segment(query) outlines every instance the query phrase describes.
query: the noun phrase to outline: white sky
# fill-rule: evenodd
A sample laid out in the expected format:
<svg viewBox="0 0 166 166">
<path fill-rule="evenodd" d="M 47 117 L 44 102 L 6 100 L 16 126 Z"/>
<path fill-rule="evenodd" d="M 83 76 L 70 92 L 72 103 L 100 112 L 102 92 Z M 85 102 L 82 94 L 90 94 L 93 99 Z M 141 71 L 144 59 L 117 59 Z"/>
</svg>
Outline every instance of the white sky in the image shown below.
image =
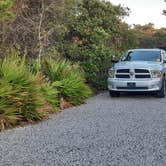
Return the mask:
<svg viewBox="0 0 166 166">
<path fill-rule="evenodd" d="M 132 25 L 135 24 L 140 24 L 142 25 L 150 23 L 148 22 L 154 23 L 155 27 L 158 28 L 165 27 L 166 29 L 166 16 L 163 16 L 162 14 L 162 10 L 165 9 L 166 9 L 166 2 L 163 1 L 165 0 L 108 0 L 111 2 L 116 5 L 120 4 L 125 7 L 129 7 L 131 11 L 131 12 L 130 16 L 125 18 L 125 21 L 130 24 Z"/>
</svg>

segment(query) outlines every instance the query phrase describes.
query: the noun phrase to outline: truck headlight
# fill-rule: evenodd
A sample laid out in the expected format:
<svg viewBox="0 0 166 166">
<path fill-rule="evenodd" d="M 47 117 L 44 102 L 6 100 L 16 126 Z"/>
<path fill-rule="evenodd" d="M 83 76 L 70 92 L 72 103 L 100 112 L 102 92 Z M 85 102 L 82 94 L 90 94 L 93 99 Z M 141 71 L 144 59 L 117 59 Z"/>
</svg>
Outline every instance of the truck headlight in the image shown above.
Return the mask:
<svg viewBox="0 0 166 166">
<path fill-rule="evenodd" d="M 152 71 L 152 77 L 155 78 L 162 78 L 163 74 L 161 71 L 159 71 L 155 70 L 157 71 Z"/>
<path fill-rule="evenodd" d="M 112 69 L 108 71 L 109 76 L 110 78 L 114 78 L 115 70 Z"/>
</svg>

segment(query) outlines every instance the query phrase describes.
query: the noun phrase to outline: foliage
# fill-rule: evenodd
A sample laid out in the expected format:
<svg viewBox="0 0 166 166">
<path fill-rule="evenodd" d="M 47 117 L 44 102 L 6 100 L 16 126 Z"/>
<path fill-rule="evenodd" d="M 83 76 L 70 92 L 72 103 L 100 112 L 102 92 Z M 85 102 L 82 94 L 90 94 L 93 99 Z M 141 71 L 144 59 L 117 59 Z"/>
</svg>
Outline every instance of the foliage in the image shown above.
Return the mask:
<svg viewBox="0 0 166 166">
<path fill-rule="evenodd" d="M 18 53 L 13 50 L 8 54 L 10 55 L 0 61 L 0 129 L 3 129 L 7 127 L 11 127 L 13 125 L 20 124 L 21 121 L 35 121 L 40 120 L 46 117 L 50 111 L 57 111 L 61 105 L 62 99 L 71 105 L 76 105 L 84 102 L 85 99 L 90 96 L 92 92 L 85 82 L 83 71 L 79 67 L 79 65 L 75 65 L 67 61 L 59 59 L 55 60 L 49 58 L 45 58 L 40 62 L 41 64 L 39 66 L 39 61 L 32 61 L 28 64 L 34 63 L 34 66 L 28 65 L 27 67 L 25 58 L 18 57 Z"/>
<path fill-rule="evenodd" d="M 29 57 L 37 58 L 46 54 L 49 49 L 55 45 L 62 44 L 62 40 L 65 34 L 68 30 L 67 24 L 75 17 L 75 11 L 77 0 L 35 0 L 37 1 L 31 0 L 16 0 L 13 7 L 13 11 L 15 15 L 15 19 L 10 26 L 6 26 L 6 31 L 3 44 L 9 47 L 13 47 L 19 49 L 20 53 L 22 54 L 26 51 Z M 0 36 L 0 45 L 2 40 L 1 41 L 2 36 Z M 0 46 L 0 51 L 4 46 L 1 48 Z M 3 49 L 2 54 L 3 56 Z M 0 31 L 1 33 L 1 28 Z"/>
<path fill-rule="evenodd" d="M 14 18 L 14 14 L 12 13 L 11 9 L 14 3 L 13 4 L 13 0 L 0 0 L 0 21 L 8 20 L 9 19 L 13 19 Z"/>
<path fill-rule="evenodd" d="M 47 83 L 43 84 L 41 87 L 41 91 L 43 95 L 45 98 L 45 99 L 50 106 L 52 106 L 53 110 L 57 110 L 58 102 L 58 98 L 57 97 L 58 91 L 52 86 Z"/>
<path fill-rule="evenodd" d="M 36 76 L 38 83 L 39 86 L 40 84 L 40 90 L 41 94 L 43 97 L 45 102 L 44 104 L 49 106 L 50 108 L 51 106 L 51 110 L 49 111 L 57 111 L 58 109 L 59 100 L 58 99 L 58 93 L 57 89 L 56 89 L 52 86 L 50 82 L 45 79 L 44 78 L 42 74 L 41 73 L 37 73 Z"/>
<path fill-rule="evenodd" d="M 107 71 L 110 66 L 110 62 L 112 55 L 117 54 L 124 50 L 125 50 L 133 45 L 135 36 L 131 33 L 129 28 L 126 24 L 122 23 L 121 18 L 122 17 L 128 14 L 128 10 L 123 8 L 120 6 L 114 6 L 109 2 L 97 0 L 92 0 L 90 1 L 86 0 L 82 0 L 78 7 L 79 14 L 71 24 L 69 24 L 69 31 L 64 38 L 64 42 L 61 49 L 64 57 L 74 62 L 80 62 L 81 67 L 83 68 L 85 72 L 86 78 L 89 84 L 98 89 L 105 89 L 106 85 Z M 118 44 L 121 47 L 117 47 Z"/>
<path fill-rule="evenodd" d="M 141 26 L 143 25 L 135 25 L 134 28 L 135 34 L 137 34 L 139 43 L 138 46 L 144 48 L 154 48 L 160 46 L 165 46 L 166 40 L 166 28 L 156 29 L 155 29 L 153 24 L 151 23 L 150 23 L 146 25 Z"/>
<path fill-rule="evenodd" d="M 27 69 L 27 68 L 23 59 L 21 59 L 16 56 L 12 57 L 7 57 L 1 62 L 0 67 L 0 117 L 2 117 L 6 118 L 2 120 L 7 120 L 9 119 L 11 123 L 17 122 L 15 121 L 19 119 L 22 120 L 39 120 L 43 117 L 42 116 L 37 110 L 42 102 L 39 88 L 35 78 Z"/>
<path fill-rule="evenodd" d="M 91 95 L 91 91 L 89 87 L 85 84 L 85 81 L 83 73 L 79 68 L 78 65 L 73 65 L 68 61 L 58 59 L 60 60 L 47 59 L 49 58 L 45 59 L 44 60 L 42 67 L 42 71 L 45 76 L 48 77 L 51 82 L 53 87 L 57 89 L 58 91 L 59 98 L 64 98 L 71 104 L 76 105 L 84 102 L 85 99 Z"/>
<path fill-rule="evenodd" d="M 16 1 L 8 0 L 0 0 L 0 15 L 5 15 L 7 19 L 3 19 L 3 26 L 0 26 L 0 55 L 5 57 L 5 50 L 11 47 L 19 50 L 21 57 L 26 53 L 26 54 L 29 59 L 33 58 L 40 59 L 44 56 L 50 56 L 55 58 L 55 53 L 56 51 L 56 57 L 64 58 L 74 63 L 79 63 L 84 71 L 86 80 L 89 84 L 97 89 L 105 89 L 106 85 L 107 71 L 110 66 L 110 60 L 113 55 L 119 56 L 120 54 L 128 49 L 138 47 L 155 47 L 159 45 L 164 45 L 165 41 L 165 33 L 162 29 L 157 31 L 153 26 L 153 24 L 148 24 L 144 26 L 136 25 L 133 29 L 127 24 L 123 22 L 123 18 L 129 15 L 130 11 L 129 8 L 125 8 L 119 5 L 115 7 L 111 2 L 103 0 L 36 0 L 38 1 L 30 0 L 14 0 Z M 15 17 L 14 21 L 9 23 L 6 11 L 11 12 Z M 35 65 L 34 69 L 39 70 L 40 66 L 40 62 Z"/>
<path fill-rule="evenodd" d="M 52 54 L 52 48 L 57 51 L 58 57 L 63 57 L 75 63 L 79 62 L 81 66 L 85 71 L 85 75 L 89 83 L 99 89 L 105 88 L 106 80 L 106 71 L 110 65 L 110 58 L 113 53 L 117 55 L 130 47 L 134 47 L 136 45 L 134 33 L 127 24 L 123 23 L 121 19 L 129 14 L 129 9 L 113 5 L 109 2 L 101 0 L 60 0 L 40 0 L 36 1 L 32 0 L 15 0 L 13 10 L 16 17 L 13 23 L 6 27 L 6 33 L 3 33 L 2 39 L 2 45 L 0 49 L 2 56 L 6 47 L 13 47 L 19 50 L 22 56 L 26 51 L 28 57 L 34 57 L 36 58 Z M 105 65 L 102 61 L 107 62 Z"/>
</svg>

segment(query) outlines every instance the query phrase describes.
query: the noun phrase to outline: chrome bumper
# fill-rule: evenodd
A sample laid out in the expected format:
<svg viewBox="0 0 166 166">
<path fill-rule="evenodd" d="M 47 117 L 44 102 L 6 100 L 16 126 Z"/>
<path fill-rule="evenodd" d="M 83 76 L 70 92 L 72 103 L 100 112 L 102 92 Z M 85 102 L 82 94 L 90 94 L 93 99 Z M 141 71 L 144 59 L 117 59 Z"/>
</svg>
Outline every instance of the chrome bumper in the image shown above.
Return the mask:
<svg viewBox="0 0 166 166">
<path fill-rule="evenodd" d="M 136 91 L 140 92 L 144 92 L 144 91 L 146 92 L 157 91 L 161 89 L 162 81 L 162 79 L 158 78 L 140 80 L 132 79 L 133 80 L 129 79 L 122 79 L 112 78 L 108 78 L 108 89 L 114 91 L 116 91 L 131 92 L 129 91 L 138 92 Z M 131 88 L 126 85 L 129 83 L 135 83 L 136 86 Z"/>
</svg>

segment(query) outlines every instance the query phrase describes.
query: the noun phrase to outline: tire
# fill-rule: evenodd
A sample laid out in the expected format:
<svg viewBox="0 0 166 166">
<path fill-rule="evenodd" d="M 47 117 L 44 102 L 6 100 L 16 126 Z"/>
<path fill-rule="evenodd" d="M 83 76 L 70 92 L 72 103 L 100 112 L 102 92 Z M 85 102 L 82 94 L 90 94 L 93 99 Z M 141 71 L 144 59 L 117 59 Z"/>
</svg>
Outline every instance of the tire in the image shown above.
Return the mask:
<svg viewBox="0 0 166 166">
<path fill-rule="evenodd" d="M 110 97 L 120 97 L 120 92 L 113 91 L 109 91 Z"/>
<path fill-rule="evenodd" d="M 164 77 L 161 88 L 157 93 L 157 97 L 160 98 L 164 98 L 166 95 L 166 81 Z"/>
</svg>

